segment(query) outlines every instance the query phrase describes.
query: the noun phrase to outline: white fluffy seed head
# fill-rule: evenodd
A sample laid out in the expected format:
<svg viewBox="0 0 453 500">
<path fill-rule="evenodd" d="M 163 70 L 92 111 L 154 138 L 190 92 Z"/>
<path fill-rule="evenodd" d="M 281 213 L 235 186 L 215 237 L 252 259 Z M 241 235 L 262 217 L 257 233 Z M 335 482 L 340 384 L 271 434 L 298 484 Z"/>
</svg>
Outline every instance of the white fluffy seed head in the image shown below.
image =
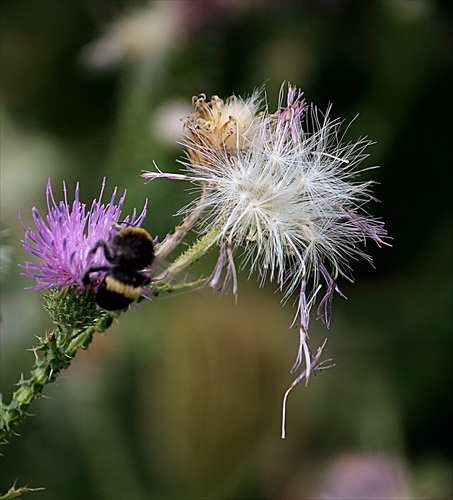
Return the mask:
<svg viewBox="0 0 453 500">
<path fill-rule="evenodd" d="M 368 237 L 372 219 L 365 219 L 366 224 L 354 225 L 363 204 L 371 199 L 368 182 L 351 182 L 356 167 L 367 155 L 363 152 L 371 143 L 365 139 L 343 145 L 339 140 L 340 121 L 329 118 L 329 110 L 324 116 L 313 107 L 310 116 L 310 133 L 302 128 L 301 113 L 295 112 L 283 118 L 283 112 L 271 114 L 265 111 L 259 115 L 256 105 L 261 99 L 259 94 L 254 94 L 249 101 L 228 100 L 224 103 L 216 98 L 209 103 L 196 101 L 200 116 L 195 113 L 186 123 L 189 133 L 186 143 L 189 153 L 189 161 L 184 162 L 189 177 L 202 186 L 203 194 L 195 204 L 205 212 L 198 225 L 205 233 L 215 227 L 220 228 L 220 238 L 235 249 L 244 248 L 240 267 L 248 266 L 251 272 L 258 271 L 262 281 L 276 279 L 288 296 L 299 286 L 301 277 L 314 277 L 313 289 L 317 286 L 319 262 L 329 263 L 332 275 L 348 274 L 348 259 L 357 255 L 365 256 L 357 245 Z M 210 127 L 200 128 L 200 121 L 208 116 Z M 185 211 L 189 213 L 195 208 L 192 203 Z M 228 128 L 227 141 L 221 133 Z"/>
</svg>

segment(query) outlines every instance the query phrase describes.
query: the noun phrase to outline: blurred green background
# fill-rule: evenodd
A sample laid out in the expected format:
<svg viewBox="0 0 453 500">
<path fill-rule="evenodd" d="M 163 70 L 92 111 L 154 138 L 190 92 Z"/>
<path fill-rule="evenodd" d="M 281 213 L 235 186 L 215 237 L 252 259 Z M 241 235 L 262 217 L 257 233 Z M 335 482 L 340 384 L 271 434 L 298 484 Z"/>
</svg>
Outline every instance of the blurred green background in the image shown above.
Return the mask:
<svg viewBox="0 0 453 500">
<path fill-rule="evenodd" d="M 340 283 L 348 301 L 336 297 L 331 330 L 312 320 L 311 345 L 318 346 L 328 337 L 325 356 L 334 358 L 336 365 L 293 392 L 288 401 L 287 440 L 280 440 L 281 397 L 293 378 L 289 374 L 297 349 L 297 332 L 289 329 L 294 312 L 289 304 L 282 308 L 272 286 L 262 288 L 241 278 L 239 301 L 204 290 L 145 304 L 124 316 L 106 335 L 100 335 L 31 409 L 33 414 L 16 429 L 21 435 L 2 448 L 0 490 L 4 492 L 15 482 L 46 489 L 28 496 L 35 499 L 262 499 L 353 498 L 352 485 L 368 484 L 357 498 L 385 498 L 451 499 L 452 345 L 452 230 L 451 179 L 453 22 L 448 2 L 420 1 L 179 1 L 147 2 L 97 1 L 2 1 L 1 11 L 1 222 L 11 262 L 2 253 L 1 326 L 1 391 L 7 401 L 22 372 L 27 376 L 34 354 L 26 350 L 52 326 L 41 306 L 39 293 L 22 289 L 32 283 L 21 275 L 17 264 L 27 258 L 20 244 L 22 233 L 16 214 L 19 209 L 26 224 L 31 224 L 30 208 L 35 205 L 45 213 L 45 185 L 51 176 L 57 200 L 62 195 L 61 182 L 67 180 L 70 194 L 79 180 L 82 199 L 88 203 L 99 193 L 102 177 L 107 176 L 107 194 L 116 186 L 128 190 L 126 213 L 150 198 L 146 229 L 162 238 L 179 220 L 172 215 L 191 198 L 181 184 L 164 180 L 145 186 L 139 176 L 142 169 L 151 169 L 153 159 L 164 171 L 177 170 L 182 148 L 176 144 L 178 119 L 189 112 L 192 94 L 246 95 L 265 82 L 271 109 L 275 109 L 283 80 L 301 86 L 308 100 L 323 109 L 333 102 L 333 115 L 349 121 L 360 113 L 347 134 L 352 139 L 366 135 L 375 141 L 368 163 L 382 167 L 368 174 L 378 182 L 372 213 L 384 217 L 394 248 L 369 247 L 376 269 L 363 262 L 354 263 L 355 284 Z M 206 274 L 213 266 L 208 258 L 199 267 Z"/>
</svg>

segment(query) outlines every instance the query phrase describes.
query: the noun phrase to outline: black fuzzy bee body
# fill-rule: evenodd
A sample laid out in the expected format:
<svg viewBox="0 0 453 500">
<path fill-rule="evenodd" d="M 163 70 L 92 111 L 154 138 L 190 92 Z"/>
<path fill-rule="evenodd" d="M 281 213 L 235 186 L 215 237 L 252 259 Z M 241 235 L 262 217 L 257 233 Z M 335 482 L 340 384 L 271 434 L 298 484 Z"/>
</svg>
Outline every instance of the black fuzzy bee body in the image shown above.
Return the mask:
<svg viewBox="0 0 453 500">
<path fill-rule="evenodd" d="M 95 272 L 108 271 L 101 281 L 96 292 L 96 302 L 101 308 L 111 311 L 126 309 L 131 303 L 140 297 L 144 286 L 150 283 L 150 278 L 140 272 L 151 265 L 154 259 L 154 243 L 148 232 L 141 228 L 132 227 L 120 230 L 109 242 L 100 239 L 91 250 L 89 254 L 96 252 L 98 248 L 102 248 L 106 259 L 111 265 L 107 266 L 93 266 L 87 269 L 82 280 L 84 286 L 88 286 L 90 282 L 90 274 Z"/>
</svg>

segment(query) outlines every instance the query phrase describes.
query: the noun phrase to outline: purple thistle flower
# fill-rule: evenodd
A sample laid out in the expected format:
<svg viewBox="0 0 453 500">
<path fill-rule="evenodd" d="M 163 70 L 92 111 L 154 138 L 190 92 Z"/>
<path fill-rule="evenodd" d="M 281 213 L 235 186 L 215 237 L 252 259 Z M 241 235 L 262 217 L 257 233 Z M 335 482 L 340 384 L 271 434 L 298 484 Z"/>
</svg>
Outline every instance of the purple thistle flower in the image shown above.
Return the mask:
<svg viewBox="0 0 453 500">
<path fill-rule="evenodd" d="M 94 200 L 88 211 L 86 204 L 80 202 L 79 195 L 79 182 L 76 186 L 74 200 L 71 206 L 68 201 L 66 185 L 63 181 L 64 200 L 57 204 L 54 198 L 50 178 L 48 181 L 46 191 L 48 214 L 44 219 L 37 209 L 33 206 L 32 213 L 36 229 L 26 228 L 19 213 L 18 217 L 21 225 L 25 232 L 25 237 L 22 241 L 24 249 L 39 259 L 39 263 L 27 261 L 19 266 L 26 270 L 22 275 L 36 279 L 37 284 L 26 288 L 37 290 L 49 290 L 57 288 L 74 287 L 79 290 L 83 290 L 82 279 L 87 267 L 94 265 L 109 265 L 102 252 L 89 255 L 90 249 L 101 239 L 108 241 L 115 226 L 125 227 L 140 226 L 146 217 L 147 200 L 141 213 L 138 217 L 135 208 L 131 217 L 127 216 L 120 221 L 123 204 L 126 196 L 126 189 L 116 205 L 117 187 L 113 192 L 109 203 L 103 205 L 102 200 L 106 181 L 104 177 L 98 201 Z"/>
</svg>

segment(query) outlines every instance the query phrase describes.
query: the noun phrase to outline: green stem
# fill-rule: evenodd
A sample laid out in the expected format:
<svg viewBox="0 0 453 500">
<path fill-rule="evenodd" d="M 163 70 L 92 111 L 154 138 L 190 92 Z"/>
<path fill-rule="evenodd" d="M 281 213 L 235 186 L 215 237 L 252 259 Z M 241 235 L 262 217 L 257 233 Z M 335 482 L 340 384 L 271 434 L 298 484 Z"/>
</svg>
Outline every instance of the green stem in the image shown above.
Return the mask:
<svg viewBox="0 0 453 500">
<path fill-rule="evenodd" d="M 198 260 L 212 248 L 218 242 L 218 238 L 220 231 L 218 227 L 215 227 L 199 239 L 187 250 L 179 256 L 159 278 L 160 279 L 168 281 L 177 274 Z"/>
<path fill-rule="evenodd" d="M 12 500 L 16 498 L 19 498 L 26 493 L 32 492 L 35 491 L 41 491 L 45 489 L 43 488 L 36 488 L 22 487 L 16 488 L 15 485 L 9 489 L 7 493 L 0 495 L 0 500 Z"/>
<path fill-rule="evenodd" d="M 95 332 L 104 332 L 111 324 L 116 315 L 107 312 L 91 326 L 81 330 L 74 330 L 68 340 L 60 344 L 59 340 L 68 338 L 68 331 L 58 327 L 45 338 L 40 339 L 40 344 L 33 349 L 36 357 L 35 364 L 31 371 L 31 376 L 27 379 L 21 379 L 17 384 L 19 388 L 14 392 L 10 404 L 5 404 L 0 400 L 1 405 L 0 412 L 0 441 L 13 433 L 13 425 L 28 415 L 27 411 L 31 403 L 42 395 L 44 387 L 55 380 L 61 371 L 69 367 L 79 349 L 87 349 L 91 342 Z M 41 356 L 37 355 L 40 350 Z"/>
<path fill-rule="evenodd" d="M 169 283 L 162 283 L 164 284 L 156 283 L 156 284 L 153 290 L 153 295 L 156 297 L 160 296 L 162 293 L 166 293 L 171 294 L 189 291 L 202 286 L 206 283 L 206 278 L 201 278 L 195 281 L 184 283 L 180 283 L 173 285 Z"/>
</svg>

